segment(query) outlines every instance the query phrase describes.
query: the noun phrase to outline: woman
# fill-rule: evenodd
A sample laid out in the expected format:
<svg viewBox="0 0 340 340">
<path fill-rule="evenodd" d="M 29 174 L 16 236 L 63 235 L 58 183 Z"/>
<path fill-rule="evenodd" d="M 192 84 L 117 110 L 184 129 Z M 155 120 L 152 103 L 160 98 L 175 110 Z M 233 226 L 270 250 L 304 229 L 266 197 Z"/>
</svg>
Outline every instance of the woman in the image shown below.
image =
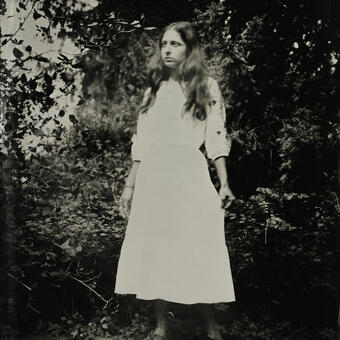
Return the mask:
<svg viewBox="0 0 340 340">
<path fill-rule="evenodd" d="M 197 35 L 189 22 L 175 22 L 166 27 L 160 37 L 159 47 L 150 63 L 149 79 L 150 87 L 146 90 L 138 119 L 136 132 L 133 137 L 132 152 L 133 163 L 120 200 L 121 213 L 127 218 L 131 206 L 129 219 L 118 265 L 115 292 L 121 294 L 135 294 L 138 299 L 154 300 L 156 327 L 147 339 L 160 340 L 166 339 L 167 317 L 167 302 L 200 305 L 206 322 L 208 339 L 222 340 L 214 314 L 213 303 L 235 301 L 234 291 L 224 233 L 224 210 L 234 198 L 227 179 L 226 159 L 230 149 L 230 140 L 226 137 L 224 104 L 218 84 L 206 71 Z M 219 194 L 215 189 L 210 179 L 206 158 L 199 149 L 204 144 L 208 157 L 215 162 L 220 183 Z"/>
</svg>

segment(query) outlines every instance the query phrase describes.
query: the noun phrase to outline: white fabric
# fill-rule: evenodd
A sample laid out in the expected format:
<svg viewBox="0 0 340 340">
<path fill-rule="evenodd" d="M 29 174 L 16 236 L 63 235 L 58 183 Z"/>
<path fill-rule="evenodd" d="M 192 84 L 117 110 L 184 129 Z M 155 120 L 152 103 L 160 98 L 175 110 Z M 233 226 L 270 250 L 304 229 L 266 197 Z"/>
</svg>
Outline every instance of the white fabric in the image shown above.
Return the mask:
<svg viewBox="0 0 340 340">
<path fill-rule="evenodd" d="M 224 116 L 222 100 L 216 81 L 209 77 L 209 87 L 212 91 L 212 105 L 207 119 L 202 122 L 181 114 L 185 99 L 183 92 L 178 83 L 174 81 L 164 82 L 158 92 L 154 105 L 138 119 L 137 132 L 133 139 L 132 156 L 134 160 L 141 160 L 137 174 L 130 215 L 118 265 L 115 292 L 121 294 L 136 294 L 137 299 L 159 299 L 186 304 L 228 302 L 235 300 L 233 284 L 224 232 L 224 210 L 220 208 L 220 199 L 211 181 L 206 160 L 199 148 L 204 141 L 209 158 L 229 155 L 230 141 L 227 140 L 224 128 Z"/>
<path fill-rule="evenodd" d="M 194 146 L 199 148 L 204 142 L 208 158 L 213 159 L 222 156 L 228 156 L 231 148 L 231 141 L 225 129 L 225 108 L 223 99 L 217 82 L 212 78 L 208 78 L 208 86 L 211 98 L 207 106 L 208 118 L 204 121 L 193 120 L 187 113 L 183 120 L 181 114 L 174 115 L 173 112 L 181 113 L 185 101 L 185 97 L 178 83 L 173 81 L 164 82 L 157 94 L 157 99 L 155 103 L 149 110 L 147 114 L 141 114 L 138 119 L 137 131 L 132 138 L 132 160 L 142 160 L 144 151 L 148 153 L 151 149 L 149 143 L 158 142 L 169 140 L 177 140 L 178 144 L 182 144 Z M 168 126 L 173 128 L 172 134 L 164 133 Z M 149 93 L 151 88 L 148 88 L 143 96 L 145 101 Z"/>
</svg>

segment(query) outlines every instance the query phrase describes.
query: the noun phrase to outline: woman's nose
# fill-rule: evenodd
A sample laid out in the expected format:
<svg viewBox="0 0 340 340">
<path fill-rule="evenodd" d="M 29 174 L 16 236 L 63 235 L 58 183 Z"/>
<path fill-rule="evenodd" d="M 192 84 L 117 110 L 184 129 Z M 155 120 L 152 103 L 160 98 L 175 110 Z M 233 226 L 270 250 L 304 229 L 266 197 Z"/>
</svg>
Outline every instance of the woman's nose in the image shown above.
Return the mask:
<svg viewBox="0 0 340 340">
<path fill-rule="evenodd" d="M 167 44 L 164 48 L 166 54 L 169 54 L 170 52 L 170 46 L 168 45 Z"/>
</svg>

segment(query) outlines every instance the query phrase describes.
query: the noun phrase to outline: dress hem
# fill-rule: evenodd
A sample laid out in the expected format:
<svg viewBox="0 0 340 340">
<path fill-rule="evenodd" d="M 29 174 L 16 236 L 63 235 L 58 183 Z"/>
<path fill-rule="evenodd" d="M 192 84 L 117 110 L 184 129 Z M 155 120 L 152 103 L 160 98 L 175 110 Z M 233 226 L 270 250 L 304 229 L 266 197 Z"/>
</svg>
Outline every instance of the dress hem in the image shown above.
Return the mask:
<svg viewBox="0 0 340 340">
<path fill-rule="evenodd" d="M 147 297 L 140 294 L 129 292 L 114 292 L 115 294 L 124 295 L 135 295 L 136 298 L 142 300 L 147 300 L 147 301 L 160 299 L 163 300 L 170 302 L 184 304 L 189 305 L 201 303 L 211 304 L 224 303 L 229 303 L 234 302 L 236 301 L 235 297 L 225 298 L 219 298 L 207 300 L 208 299 L 202 299 L 198 301 L 194 301 L 190 300 L 191 301 L 185 301 L 174 298 L 167 296 L 147 296 Z"/>
</svg>

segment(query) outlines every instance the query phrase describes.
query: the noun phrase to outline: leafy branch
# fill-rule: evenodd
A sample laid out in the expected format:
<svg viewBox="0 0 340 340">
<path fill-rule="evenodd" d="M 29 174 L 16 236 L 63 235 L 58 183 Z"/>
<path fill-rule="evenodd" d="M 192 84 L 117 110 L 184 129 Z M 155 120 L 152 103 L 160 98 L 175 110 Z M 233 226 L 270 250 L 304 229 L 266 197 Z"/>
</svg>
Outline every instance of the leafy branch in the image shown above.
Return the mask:
<svg viewBox="0 0 340 340">
<path fill-rule="evenodd" d="M 39 0 L 34 0 L 34 1 L 30 10 L 26 17 L 24 19 L 19 25 L 18 29 L 11 35 L 9 39 L 4 41 L 2 44 L 2 46 L 6 45 L 8 42 L 13 41 L 13 40 L 17 33 L 21 30 L 29 16 L 30 16 L 35 6 L 38 1 Z"/>
</svg>

